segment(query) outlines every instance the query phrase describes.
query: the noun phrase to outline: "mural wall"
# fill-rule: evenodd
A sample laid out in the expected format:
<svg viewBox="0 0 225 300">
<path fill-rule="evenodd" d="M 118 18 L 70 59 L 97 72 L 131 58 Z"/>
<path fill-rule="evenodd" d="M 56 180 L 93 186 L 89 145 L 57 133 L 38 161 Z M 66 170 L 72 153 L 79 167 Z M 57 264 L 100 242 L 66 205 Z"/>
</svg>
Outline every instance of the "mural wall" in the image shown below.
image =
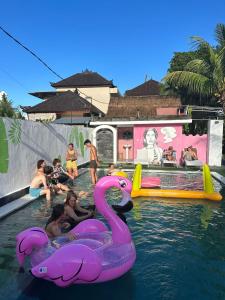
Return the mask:
<svg viewBox="0 0 225 300">
<path fill-rule="evenodd" d="M 173 146 L 173 148 L 176 152 L 176 156 L 178 163 L 181 158 L 182 152 L 185 148 L 191 145 L 192 147 L 197 149 L 198 158 L 204 162 L 206 162 L 207 146 L 207 135 L 185 136 L 187 135 L 182 134 L 182 124 L 173 124 L 171 125 L 167 125 L 135 126 L 134 129 L 134 160 L 141 162 L 148 162 L 151 164 L 160 164 L 161 159 L 162 155 L 164 149 L 168 149 L 169 146 Z"/>
<path fill-rule="evenodd" d="M 49 164 L 51 164 L 54 158 L 61 158 L 63 166 L 66 163 L 65 159 L 67 146 L 70 142 L 74 143 L 75 148 L 78 152 L 78 166 L 89 161 L 89 152 L 83 144 L 84 140 L 91 137 L 92 129 L 79 126 L 71 126 L 46 124 L 29 121 L 20 120 L 5 118 L 0 118 L 0 198 L 15 191 L 19 190 L 29 185 L 35 171 L 37 160 L 44 159 Z"/>
</svg>

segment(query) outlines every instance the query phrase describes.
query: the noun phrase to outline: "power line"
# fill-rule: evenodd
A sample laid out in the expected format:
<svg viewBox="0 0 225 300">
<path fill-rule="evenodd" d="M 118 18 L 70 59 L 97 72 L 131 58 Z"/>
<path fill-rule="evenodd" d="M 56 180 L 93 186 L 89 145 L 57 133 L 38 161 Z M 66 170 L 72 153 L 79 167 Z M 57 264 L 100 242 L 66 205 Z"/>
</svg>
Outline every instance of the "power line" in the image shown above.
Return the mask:
<svg viewBox="0 0 225 300">
<path fill-rule="evenodd" d="M 8 32 L 1 26 L 0 25 L 0 29 L 8 36 L 13 40 L 27 51 L 33 56 L 37 59 L 47 68 L 55 75 L 61 79 L 65 79 L 58 74 L 51 68 L 50 68 L 48 64 L 44 62 L 41 58 L 28 48 L 24 45 Z M 108 104 L 108 102 L 101 101 L 94 98 L 90 96 L 89 96 L 82 92 L 78 89 L 76 90 L 80 91 L 78 92 L 88 98 L 92 98 L 93 101 L 103 104 Z M 92 104 L 92 101 L 91 102 Z"/>
<path fill-rule="evenodd" d="M 41 58 L 28 48 L 20 42 L 8 32 L 1 26 L 0 25 L 0 29 L 8 36 L 12 39 L 18 44 L 22 47 L 37 59 L 46 67 L 55 75 L 61 79 L 63 79 L 60 75 L 55 72 L 52 68 L 50 68 L 48 64 L 44 62 Z"/>
</svg>

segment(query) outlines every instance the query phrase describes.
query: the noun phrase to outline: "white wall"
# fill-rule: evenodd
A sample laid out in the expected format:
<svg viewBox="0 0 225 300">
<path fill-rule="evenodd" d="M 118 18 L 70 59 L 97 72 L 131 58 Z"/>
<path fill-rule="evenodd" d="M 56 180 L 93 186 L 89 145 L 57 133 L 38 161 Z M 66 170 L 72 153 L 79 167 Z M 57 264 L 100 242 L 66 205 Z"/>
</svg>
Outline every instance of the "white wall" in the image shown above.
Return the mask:
<svg viewBox="0 0 225 300">
<path fill-rule="evenodd" d="M 221 166 L 222 155 L 222 151 L 223 131 L 223 120 L 209 120 L 208 123 L 208 164 L 211 166 Z"/>
<path fill-rule="evenodd" d="M 48 164 L 51 164 L 53 159 L 61 156 L 63 164 L 65 162 L 65 158 L 67 146 L 69 142 L 73 142 L 75 147 L 78 151 L 78 166 L 89 161 L 89 153 L 84 146 L 84 149 L 82 146 L 84 140 L 91 137 L 92 129 L 79 126 L 72 126 L 60 125 L 44 124 L 37 122 L 17 120 L 6 118 L 0 118 L 0 198 L 17 190 L 19 190 L 29 185 L 36 169 L 36 164 L 39 159 L 45 159 Z M 82 150 L 84 151 L 82 155 Z"/>
<path fill-rule="evenodd" d="M 110 94 L 111 88 L 109 87 L 79 87 L 78 89 L 80 93 L 80 96 L 86 99 L 90 102 L 95 106 L 105 113 L 107 113 L 110 100 Z M 55 90 L 60 91 L 66 91 L 68 90 L 75 91 L 75 88 L 58 88 Z M 85 95 L 92 97 L 92 102 L 91 99 L 85 97 Z M 115 94 L 115 90 L 114 88 L 114 92 Z"/>
</svg>

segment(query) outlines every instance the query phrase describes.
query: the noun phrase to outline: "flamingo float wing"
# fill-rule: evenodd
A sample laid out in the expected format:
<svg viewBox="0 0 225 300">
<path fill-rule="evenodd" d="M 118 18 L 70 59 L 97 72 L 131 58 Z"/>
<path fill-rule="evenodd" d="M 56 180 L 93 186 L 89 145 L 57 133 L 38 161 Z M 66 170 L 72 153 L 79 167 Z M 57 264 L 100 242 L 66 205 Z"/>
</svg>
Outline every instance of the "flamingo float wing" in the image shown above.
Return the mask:
<svg viewBox="0 0 225 300">
<path fill-rule="evenodd" d="M 58 250 L 54 253 L 47 259 L 31 269 L 32 274 L 36 277 L 41 278 L 52 281 L 57 285 L 63 287 L 69 286 L 77 281 L 88 282 L 95 281 L 101 273 L 101 262 L 97 254 L 93 250 L 88 247 L 84 245 L 78 244 L 69 244 L 64 246 Z"/>
</svg>

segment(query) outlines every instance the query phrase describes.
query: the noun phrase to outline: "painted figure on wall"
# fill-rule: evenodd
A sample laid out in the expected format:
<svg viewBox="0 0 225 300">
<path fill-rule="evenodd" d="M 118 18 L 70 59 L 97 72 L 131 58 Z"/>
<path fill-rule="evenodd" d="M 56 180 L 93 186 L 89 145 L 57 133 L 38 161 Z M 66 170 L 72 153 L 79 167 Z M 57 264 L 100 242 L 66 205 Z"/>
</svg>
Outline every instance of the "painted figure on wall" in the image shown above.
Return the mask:
<svg viewBox="0 0 225 300">
<path fill-rule="evenodd" d="M 161 163 L 162 153 L 163 153 L 163 149 L 157 145 L 158 132 L 157 131 L 155 128 L 149 128 L 144 131 L 143 138 L 143 143 L 144 147 L 141 149 L 137 149 L 137 158 L 138 160 L 147 162 L 150 164 L 154 164 L 156 165 Z"/>
</svg>

